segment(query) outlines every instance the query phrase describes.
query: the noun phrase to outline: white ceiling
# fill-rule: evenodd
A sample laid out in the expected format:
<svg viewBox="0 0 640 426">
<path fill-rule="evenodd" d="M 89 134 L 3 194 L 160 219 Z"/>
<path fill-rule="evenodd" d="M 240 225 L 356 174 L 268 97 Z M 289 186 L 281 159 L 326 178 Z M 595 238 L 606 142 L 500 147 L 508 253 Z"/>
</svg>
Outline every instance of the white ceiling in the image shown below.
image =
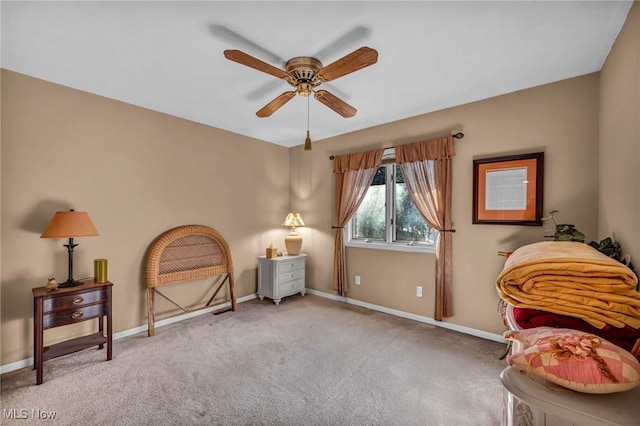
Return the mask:
<svg viewBox="0 0 640 426">
<path fill-rule="evenodd" d="M 1 67 L 52 82 L 288 147 L 303 144 L 307 123 L 307 98 L 297 96 L 268 118 L 258 118 L 254 113 L 290 86 L 282 80 L 223 58 L 224 49 L 239 49 L 279 68 L 295 56 L 314 56 L 326 65 L 364 45 L 378 50 L 378 63 L 320 86 L 358 109 L 356 117 L 344 118 L 312 98 L 310 102 L 311 139 L 317 140 L 600 70 L 633 2 L 629 1 L 514 1 L 504 2 L 420 1 L 332 2 L 290 1 L 108 2 L 2 1 Z"/>
</svg>

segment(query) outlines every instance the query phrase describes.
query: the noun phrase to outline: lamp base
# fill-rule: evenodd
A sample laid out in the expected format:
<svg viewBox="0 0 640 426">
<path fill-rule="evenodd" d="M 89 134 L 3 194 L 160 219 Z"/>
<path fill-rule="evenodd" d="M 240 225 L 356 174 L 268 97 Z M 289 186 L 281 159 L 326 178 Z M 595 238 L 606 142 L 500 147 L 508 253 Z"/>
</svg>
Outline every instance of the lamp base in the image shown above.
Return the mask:
<svg viewBox="0 0 640 426">
<path fill-rule="evenodd" d="M 284 240 L 286 249 L 288 255 L 298 255 L 300 252 L 302 244 L 302 238 L 299 234 L 295 232 L 291 232 Z"/>
<path fill-rule="evenodd" d="M 58 284 L 58 288 L 62 288 L 78 286 L 84 283 L 82 281 L 78 281 L 71 278 L 70 277 L 67 281 Z"/>
</svg>

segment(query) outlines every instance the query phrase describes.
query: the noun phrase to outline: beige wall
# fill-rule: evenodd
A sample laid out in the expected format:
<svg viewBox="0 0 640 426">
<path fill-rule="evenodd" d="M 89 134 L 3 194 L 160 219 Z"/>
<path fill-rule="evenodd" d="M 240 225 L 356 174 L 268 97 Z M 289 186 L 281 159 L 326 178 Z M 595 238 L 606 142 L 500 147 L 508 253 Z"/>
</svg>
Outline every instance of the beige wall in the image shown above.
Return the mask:
<svg viewBox="0 0 640 426">
<path fill-rule="evenodd" d="M 456 141 L 456 155 L 453 161 L 453 200 L 454 244 L 453 298 L 454 316 L 445 320 L 455 324 L 500 334 L 505 330 L 497 311 L 498 298 L 494 282 L 505 260 L 496 254 L 500 250 L 512 250 L 521 245 L 542 240 L 547 226 L 537 227 L 494 225 L 472 225 L 472 162 L 476 158 L 545 151 L 544 210 L 559 209 L 561 220 L 575 224 L 590 238 L 597 238 L 598 138 L 598 73 L 583 76 L 336 137 L 314 143 L 312 152 L 306 152 L 300 146 L 292 150 L 291 163 L 292 189 L 291 196 L 292 208 L 301 212 L 308 227 L 299 229 L 305 240 L 303 249 L 309 253 L 313 269 L 309 277 L 309 286 L 331 293 L 333 183 L 331 155 L 340 154 L 418 141 L 445 134 L 451 129 L 459 127 L 465 134 L 464 139 Z M 347 248 L 347 270 L 350 288 L 348 297 L 423 316 L 434 317 L 434 255 L 383 251 L 373 249 Z M 416 298 L 416 285 L 423 285 L 424 298 Z M 362 285 L 354 286 L 354 275 L 362 276 Z"/>
<path fill-rule="evenodd" d="M 1 284 L 2 346 L 1 365 L 32 357 L 32 287 L 44 285 L 49 275 L 64 280 L 67 276 L 67 255 L 63 240 L 38 238 L 55 211 L 72 208 L 88 211 L 101 236 L 92 238 L 78 238 L 74 262 L 76 279 L 93 275 L 93 258 L 108 258 L 108 277 L 114 284 L 114 331 L 120 331 L 146 324 L 146 307 L 144 273 L 144 255 L 151 241 L 160 233 L 175 226 L 190 224 L 203 224 L 218 229 L 227 239 L 234 257 L 237 294 L 242 297 L 256 292 L 256 258 L 272 240 L 283 237 L 284 230 L 279 225 L 289 209 L 289 149 L 46 82 L 2 70 L 2 280 Z M 169 290 L 187 305 L 199 298 L 203 285 L 189 284 Z M 86 324 L 76 330 L 63 328 L 46 331 L 49 342 L 80 331 Z M 159 298 L 159 311 L 166 310 L 170 306 Z"/>
<path fill-rule="evenodd" d="M 628 15 L 627 20 L 615 43 L 601 71 L 600 132 L 599 227 L 599 239 L 612 236 L 621 244 L 624 253 L 631 255 L 636 270 L 640 270 L 640 35 L 640 2 L 635 2 Z"/>
</svg>

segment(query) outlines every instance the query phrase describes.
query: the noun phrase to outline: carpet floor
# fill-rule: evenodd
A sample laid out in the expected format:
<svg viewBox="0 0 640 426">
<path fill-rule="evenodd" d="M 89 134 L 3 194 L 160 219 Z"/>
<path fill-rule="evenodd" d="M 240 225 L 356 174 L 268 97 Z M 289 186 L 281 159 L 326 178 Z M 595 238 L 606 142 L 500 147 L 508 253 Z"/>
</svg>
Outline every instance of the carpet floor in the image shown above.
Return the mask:
<svg viewBox="0 0 640 426">
<path fill-rule="evenodd" d="M 502 344 L 422 323 L 311 295 L 284 298 L 278 307 L 269 300 L 252 300 L 238 305 L 238 310 L 217 315 L 206 314 L 158 328 L 153 338 L 142 333 L 114 341 L 113 360 L 105 362 L 105 350 L 87 350 L 44 362 L 44 384 L 35 386 L 35 371 L 30 367 L 4 374 L 1 379 L 2 424 L 42 424 L 43 417 L 49 417 L 48 424 L 83 425 L 167 425 L 190 424 L 229 425 L 499 425 L 502 417 L 502 388 L 498 375 L 506 365 L 499 357 L 505 348 Z"/>
</svg>

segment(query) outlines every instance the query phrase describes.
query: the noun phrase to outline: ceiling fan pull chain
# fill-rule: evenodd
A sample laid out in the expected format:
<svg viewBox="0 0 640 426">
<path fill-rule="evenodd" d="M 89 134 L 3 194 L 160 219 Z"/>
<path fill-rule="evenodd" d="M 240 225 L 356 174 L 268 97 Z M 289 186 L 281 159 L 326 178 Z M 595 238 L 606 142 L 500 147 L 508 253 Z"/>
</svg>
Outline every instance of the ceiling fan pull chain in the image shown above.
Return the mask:
<svg viewBox="0 0 640 426">
<path fill-rule="evenodd" d="M 311 144 L 309 127 L 310 127 L 309 123 L 310 119 L 309 120 L 310 115 L 309 108 L 310 108 L 309 104 L 309 100 L 310 96 L 307 96 L 307 130 L 306 137 L 304 145 L 304 150 L 310 151 L 312 149 Z"/>
</svg>

